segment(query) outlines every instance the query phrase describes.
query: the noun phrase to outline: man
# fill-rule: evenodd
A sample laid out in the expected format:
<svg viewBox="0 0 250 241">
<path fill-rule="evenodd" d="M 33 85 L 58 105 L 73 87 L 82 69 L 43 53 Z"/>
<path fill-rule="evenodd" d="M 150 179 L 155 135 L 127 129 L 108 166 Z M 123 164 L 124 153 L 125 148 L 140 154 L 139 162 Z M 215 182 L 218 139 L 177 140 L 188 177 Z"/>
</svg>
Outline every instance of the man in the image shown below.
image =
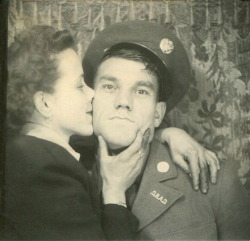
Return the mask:
<svg viewBox="0 0 250 241">
<path fill-rule="evenodd" d="M 33 110 L 34 105 L 32 95 L 25 95 L 21 102 L 19 98 L 12 99 L 11 106 L 8 111 L 16 117 L 16 106 L 27 106 L 28 101 L 31 105 L 29 114 L 25 108 L 21 108 L 24 114 L 20 116 L 20 107 L 18 117 L 26 124 L 22 131 L 22 138 L 35 138 L 46 142 L 51 147 L 43 148 L 39 143 L 37 148 L 33 148 L 37 140 L 24 141 L 19 139 L 9 143 L 6 153 L 7 160 L 6 173 L 6 213 L 7 223 L 11 223 L 10 227 L 15 228 L 21 239 L 49 239 L 53 238 L 60 239 L 70 239 L 78 237 L 88 239 L 103 239 L 104 235 L 100 226 L 100 221 L 92 208 L 92 199 L 95 195 L 95 189 L 92 189 L 88 174 L 84 168 L 76 162 L 77 154 L 53 133 L 49 134 L 49 129 L 56 130 L 66 129 L 66 136 L 77 132 L 73 123 L 73 130 L 71 134 L 69 118 L 63 120 L 57 108 L 51 108 L 55 113 L 44 109 L 61 103 L 65 108 L 65 94 L 59 94 L 62 98 L 57 98 L 55 103 L 47 96 L 39 92 L 35 101 L 39 105 Z M 50 52 L 55 55 L 54 47 L 63 42 L 64 52 L 59 48 L 64 57 L 58 58 L 59 66 L 54 66 L 54 73 L 60 72 L 59 79 L 55 79 L 60 93 L 65 91 L 66 95 L 75 93 L 80 100 L 79 105 L 85 97 L 93 98 L 93 91 L 86 87 L 82 78 L 82 69 L 76 54 L 72 49 L 68 49 L 73 40 L 66 31 L 55 32 L 50 26 L 36 26 L 30 31 L 20 35 L 13 44 L 13 50 L 11 47 L 8 69 L 10 73 L 10 85 L 32 83 L 34 75 L 16 80 L 11 77 L 16 66 L 15 62 L 24 64 L 18 60 L 25 54 L 30 55 L 30 50 L 35 51 L 37 57 L 43 57 L 44 49 L 49 53 L 45 56 L 50 59 Z M 141 145 L 138 140 L 134 149 L 132 145 L 119 155 L 115 156 L 117 161 L 112 160 L 105 169 L 104 182 L 103 188 L 104 204 L 115 204 L 115 210 L 106 214 L 104 209 L 104 219 L 104 230 L 108 230 L 110 239 L 121 237 L 131 238 L 134 234 L 132 229 L 134 222 L 125 222 L 130 216 L 128 210 L 123 207 L 125 200 L 125 191 L 133 182 L 132 170 L 136 170 L 135 166 L 142 162 L 143 153 L 139 154 L 137 152 Z M 35 83 L 48 79 L 43 67 L 38 72 L 38 78 Z M 51 168 L 61 151 L 63 152 L 58 163 L 58 168 Z M 57 150 L 54 144 L 64 147 L 54 155 L 49 149 Z M 33 59 L 27 58 L 25 64 L 31 68 L 25 69 L 26 73 L 32 70 L 29 62 Z M 54 127 L 58 124 L 51 121 L 56 116 L 60 119 L 60 127 Z M 133 161 L 134 157 L 137 161 L 131 170 L 126 166 Z M 45 118 L 39 114 L 51 114 L 49 119 Z M 72 68 L 76 70 L 77 77 L 72 76 Z M 55 46 L 53 37 L 60 38 Z M 40 90 L 41 86 L 33 85 L 33 89 Z M 105 185 L 105 181 L 116 188 Z M 73 120 L 79 123 L 78 119 L 73 116 Z M 41 155 L 35 155 L 37 149 Z M 9 98 L 18 96 L 10 94 Z M 48 61 L 42 63 L 48 66 Z M 88 131 L 90 125 L 88 116 Z M 75 189 L 77 195 L 72 195 Z M 4 235 L 11 233 L 3 231 Z M 35 50 L 29 46 L 36 46 Z M 13 88 L 14 92 L 20 89 Z M 126 158 L 126 163 L 121 159 Z M 14 118 L 15 124 L 18 118 Z M 21 48 L 23 52 L 17 51 Z M 22 91 L 29 91 L 29 88 Z M 118 183 L 122 184 L 117 188 Z M 48 195 L 43 195 L 44 191 Z M 20 71 L 23 71 L 22 65 Z M 69 75 L 67 71 L 71 71 Z M 112 181 L 108 181 L 113 177 Z M 120 171 L 119 175 L 118 166 Z"/>
<path fill-rule="evenodd" d="M 249 229 L 249 216 L 250 212 L 247 195 L 235 174 L 227 163 L 222 165 L 217 185 L 212 186 L 208 194 L 204 195 L 192 189 L 186 174 L 172 162 L 168 148 L 153 139 L 154 130 L 159 126 L 165 114 L 177 104 L 186 92 L 191 76 L 188 58 L 180 41 L 170 32 L 160 25 L 144 21 L 128 21 L 111 26 L 98 35 L 91 43 L 85 55 L 83 62 L 86 81 L 95 89 L 95 98 L 93 104 L 93 121 L 95 133 L 99 138 L 101 145 L 101 154 L 111 161 L 109 154 L 115 155 L 130 145 L 135 138 L 136 134 L 139 129 L 145 130 L 149 128 L 151 132 L 148 146 L 141 156 L 144 160 L 144 168 L 140 176 L 127 192 L 127 199 L 132 211 L 140 221 L 138 232 L 139 239 L 147 239 L 178 240 L 182 239 L 189 240 L 196 239 L 200 240 L 209 239 L 246 239 L 250 238 Z"/>
</svg>

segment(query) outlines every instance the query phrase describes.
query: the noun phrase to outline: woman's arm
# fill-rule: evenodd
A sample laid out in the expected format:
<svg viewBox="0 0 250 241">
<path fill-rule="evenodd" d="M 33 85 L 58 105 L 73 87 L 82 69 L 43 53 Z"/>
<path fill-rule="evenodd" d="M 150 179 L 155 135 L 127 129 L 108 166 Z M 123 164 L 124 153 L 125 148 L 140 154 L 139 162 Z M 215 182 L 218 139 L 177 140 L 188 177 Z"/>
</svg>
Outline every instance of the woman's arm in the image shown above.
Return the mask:
<svg viewBox="0 0 250 241">
<path fill-rule="evenodd" d="M 145 153 L 148 148 L 148 143 L 150 135 L 150 130 L 148 129 L 143 136 L 141 132 L 137 132 L 137 136 L 133 143 L 125 150 L 117 155 L 113 156 L 109 155 L 106 142 L 101 136 L 98 136 L 99 144 L 99 148 L 98 152 L 99 156 L 100 172 L 102 179 L 102 191 L 104 207 L 102 215 L 103 221 L 103 228 L 107 238 L 111 240 L 131 240 L 135 239 L 137 227 L 138 227 L 138 221 L 134 215 L 127 209 L 125 192 L 134 182 L 137 177 L 141 172 L 144 161 L 146 157 Z"/>
<path fill-rule="evenodd" d="M 171 154 L 173 161 L 188 173 L 192 177 L 194 190 L 198 190 L 200 186 L 203 193 L 207 193 L 208 189 L 208 168 L 210 172 L 210 179 L 213 184 L 216 184 L 217 172 L 220 168 L 220 164 L 218 159 L 214 153 L 206 149 L 202 146 L 183 130 L 178 128 L 171 127 L 169 128 L 160 129 L 155 132 L 155 138 L 162 143 L 166 143 L 169 145 Z"/>
</svg>

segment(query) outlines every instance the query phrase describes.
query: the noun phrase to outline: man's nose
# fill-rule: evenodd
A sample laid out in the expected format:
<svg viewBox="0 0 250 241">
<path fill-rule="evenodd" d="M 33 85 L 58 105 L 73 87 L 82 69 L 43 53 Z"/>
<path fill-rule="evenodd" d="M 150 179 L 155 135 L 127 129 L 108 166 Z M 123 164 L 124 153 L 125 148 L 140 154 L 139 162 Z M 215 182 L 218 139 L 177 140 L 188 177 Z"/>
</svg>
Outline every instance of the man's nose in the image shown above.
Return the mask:
<svg viewBox="0 0 250 241">
<path fill-rule="evenodd" d="M 130 93 L 127 91 L 119 91 L 116 96 L 115 101 L 115 107 L 116 109 L 121 108 L 127 109 L 128 110 L 132 110 L 132 98 L 131 93 Z"/>
</svg>

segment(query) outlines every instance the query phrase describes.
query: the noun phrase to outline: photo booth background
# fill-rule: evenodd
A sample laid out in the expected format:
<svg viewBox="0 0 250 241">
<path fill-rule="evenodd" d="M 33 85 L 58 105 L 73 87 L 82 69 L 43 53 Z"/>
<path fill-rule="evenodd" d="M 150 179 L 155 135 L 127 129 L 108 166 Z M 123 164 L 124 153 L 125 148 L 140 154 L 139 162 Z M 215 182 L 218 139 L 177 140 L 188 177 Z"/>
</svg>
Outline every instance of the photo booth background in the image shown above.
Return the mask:
<svg viewBox="0 0 250 241">
<path fill-rule="evenodd" d="M 171 29 L 181 40 L 187 52 L 195 75 L 188 92 L 180 104 L 165 117 L 165 123 L 169 126 L 179 127 L 185 130 L 203 145 L 215 152 L 222 159 L 233 163 L 242 182 L 250 192 L 250 52 L 250 2 L 237 0 L 191 0 L 187 1 L 143 0 L 49 0 L 9 0 L 8 29 L 8 45 L 12 42 L 16 34 L 25 29 L 29 29 L 32 25 L 41 24 L 51 25 L 58 29 L 69 29 L 77 41 L 78 53 L 82 57 L 88 45 L 95 35 L 106 27 L 114 23 L 134 19 L 146 20 L 160 23 Z"/>
</svg>

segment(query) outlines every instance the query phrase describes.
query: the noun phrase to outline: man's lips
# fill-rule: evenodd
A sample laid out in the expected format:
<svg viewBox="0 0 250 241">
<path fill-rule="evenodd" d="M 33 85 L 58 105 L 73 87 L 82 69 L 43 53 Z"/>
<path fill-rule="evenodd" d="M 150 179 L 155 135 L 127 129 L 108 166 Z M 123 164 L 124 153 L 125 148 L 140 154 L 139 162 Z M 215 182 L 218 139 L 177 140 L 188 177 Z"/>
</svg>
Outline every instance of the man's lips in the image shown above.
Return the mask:
<svg viewBox="0 0 250 241">
<path fill-rule="evenodd" d="M 111 117 L 110 120 L 119 119 L 120 120 L 124 120 L 134 123 L 134 121 L 127 117 L 121 116 L 113 116 L 115 117 Z"/>
</svg>

